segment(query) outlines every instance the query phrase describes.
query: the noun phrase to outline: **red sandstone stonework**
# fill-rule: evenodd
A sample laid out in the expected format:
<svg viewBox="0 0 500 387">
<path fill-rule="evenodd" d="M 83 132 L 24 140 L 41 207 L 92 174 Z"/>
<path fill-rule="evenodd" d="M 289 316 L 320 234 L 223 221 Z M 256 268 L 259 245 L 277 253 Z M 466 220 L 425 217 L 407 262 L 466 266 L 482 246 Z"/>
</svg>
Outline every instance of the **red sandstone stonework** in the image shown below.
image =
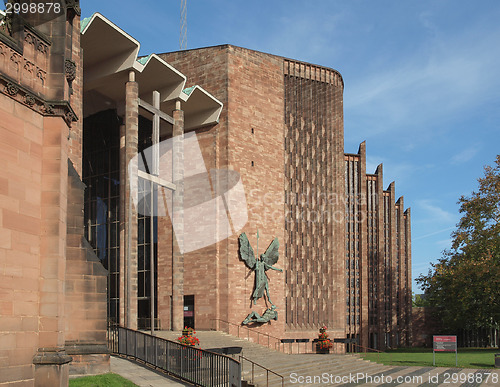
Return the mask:
<svg viewBox="0 0 500 387">
<path fill-rule="evenodd" d="M 384 196 L 381 169 L 378 177 L 367 174 L 364 142 L 358 155 L 348 156 L 359 161 L 356 168 L 356 194 L 363 198 L 356 210 L 362 220 L 353 226 L 353 233 L 347 234 L 345 225 L 348 197 L 344 183 L 348 181 L 343 145 L 343 80 L 335 70 L 228 45 L 162 54 L 162 58 L 186 75 L 191 84 L 199 84 L 224 103 L 224 108 L 218 125 L 197 132 L 207 169 L 227 168 L 239 172 L 245 189 L 249 220 L 244 229 L 255 249 L 257 229 L 260 235 L 260 254 L 275 236 L 280 239 L 280 259 L 277 266 L 284 269 L 284 273 L 269 272 L 271 295 L 278 308 L 279 320 L 251 329 L 282 338 L 314 338 L 319 326 L 327 324 L 333 338 L 358 338 L 361 345 L 384 347 L 387 331 L 392 342 L 408 343 L 409 338 L 409 306 L 411 290 L 411 257 L 409 238 L 409 210 L 404 212 L 402 200 L 394 204 L 394 186 L 385 194 L 387 204 L 371 208 L 372 216 L 368 224 L 367 181 L 374 178 L 378 188 L 372 193 L 383 203 Z M 184 295 L 195 295 L 195 324 L 197 329 L 219 328 L 228 331 L 228 325 L 221 320 L 239 324 L 252 309 L 260 313 L 266 309 L 262 299 L 256 307 L 249 304 L 253 288 L 253 277 L 238 256 L 237 234 L 212 246 L 185 254 Z M 171 285 L 170 267 L 166 264 L 158 270 L 165 270 L 159 281 L 160 296 L 159 311 L 161 319 L 167 318 Z M 352 238 L 352 262 L 360 266 L 346 267 L 346 238 Z M 385 309 L 384 297 L 389 297 L 390 315 L 382 314 Z M 382 281 L 387 269 L 392 277 L 390 284 Z M 347 315 L 346 300 L 349 296 L 352 300 L 351 312 Z M 329 216 L 318 220 L 316 215 L 322 210 Z M 202 231 L 208 233 L 217 233 L 217 226 Z M 368 254 L 376 254 L 380 259 L 369 261 Z M 224 190 L 225 181 L 219 181 L 220 189 Z M 384 208 L 389 219 L 384 224 Z M 165 222 L 165 233 L 171 231 Z M 160 261 L 168 262 L 160 253 Z"/>
<path fill-rule="evenodd" d="M 36 15 L 26 15 L 27 24 L 12 37 L 0 36 L 0 193 L 0 385 L 67 385 L 69 371 L 80 361 L 79 372 L 105 371 L 109 369 L 109 360 L 105 344 L 106 314 L 106 273 L 83 239 L 83 186 L 81 182 L 82 126 L 78 119 L 82 114 L 82 75 L 78 8 L 67 6 L 58 18 L 33 29 L 27 25 L 36 23 Z M 76 77 L 72 82 L 72 95 L 64 69 L 65 59 L 71 59 L 76 65 Z M 71 359 L 66 352 L 75 354 L 72 365 L 68 363 Z M 88 360 L 93 366 L 84 367 Z"/>
</svg>

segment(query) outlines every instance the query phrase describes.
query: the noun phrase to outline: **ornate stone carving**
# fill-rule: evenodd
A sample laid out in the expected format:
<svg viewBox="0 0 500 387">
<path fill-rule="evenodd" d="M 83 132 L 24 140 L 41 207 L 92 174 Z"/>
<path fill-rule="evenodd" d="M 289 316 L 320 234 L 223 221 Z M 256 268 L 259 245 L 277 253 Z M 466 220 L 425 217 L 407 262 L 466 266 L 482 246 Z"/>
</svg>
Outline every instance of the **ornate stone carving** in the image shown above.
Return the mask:
<svg viewBox="0 0 500 387">
<path fill-rule="evenodd" d="M 69 127 L 71 127 L 72 123 L 78 120 L 78 118 L 67 101 L 47 101 L 40 97 L 34 94 L 27 88 L 21 85 L 17 84 L 6 78 L 0 75 L 0 92 L 23 104 L 33 110 L 45 116 L 55 116 L 63 118 Z"/>
<path fill-rule="evenodd" d="M 6 95 L 36 112 L 45 116 L 52 116 L 61 117 L 70 128 L 73 122 L 78 121 L 78 119 L 69 102 L 64 100 L 58 101 L 52 101 L 44 99 L 41 95 L 37 95 L 30 87 L 16 82 L 11 78 L 0 73 L 0 93 Z M 35 66 L 34 72 L 36 72 L 38 77 L 43 81 L 46 76 L 46 72 Z"/>
<path fill-rule="evenodd" d="M 12 16 L 11 14 L 7 14 L 4 16 L 0 15 L 0 33 L 3 33 L 9 36 L 12 36 Z M 9 0 L 7 3 L 10 2 Z"/>
<path fill-rule="evenodd" d="M 44 85 L 46 77 L 46 72 L 39 68 L 37 68 L 37 72 L 36 76 L 41 80 L 42 84 L 43 85 Z"/>
<path fill-rule="evenodd" d="M 79 0 L 65 0 L 68 9 L 72 9 L 76 14 L 80 16 L 81 14 L 81 10 L 79 2 Z"/>
<path fill-rule="evenodd" d="M 5 87 L 5 91 L 11 96 L 15 96 L 19 91 L 19 87 L 16 85 L 10 82 L 8 82 Z"/>
<path fill-rule="evenodd" d="M 25 42 L 32 45 L 36 47 L 36 43 L 35 42 L 36 38 L 35 37 L 32 33 L 28 32 L 25 32 Z"/>
<path fill-rule="evenodd" d="M 44 103 L 43 108 L 43 112 L 47 115 L 53 115 L 54 113 L 54 105 L 48 103 Z"/>
<path fill-rule="evenodd" d="M 32 94 L 26 93 L 24 97 L 24 100 L 25 104 L 31 107 L 33 107 L 35 105 L 36 101 L 35 97 Z"/>
<path fill-rule="evenodd" d="M 48 54 L 48 45 L 46 44 L 40 39 L 32 33 L 28 31 L 25 31 L 25 42 L 34 46 L 34 49 L 39 51 L 44 54 Z"/>
<path fill-rule="evenodd" d="M 16 66 L 19 66 L 20 60 L 23 58 L 17 52 L 11 51 L 11 53 L 10 60 L 16 64 Z"/>
<path fill-rule="evenodd" d="M 65 61 L 65 72 L 66 78 L 68 82 L 70 85 L 70 87 L 72 82 L 76 77 L 76 64 L 73 60 L 67 59 Z"/>
<path fill-rule="evenodd" d="M 28 73 L 33 74 L 35 68 L 36 68 L 35 64 L 27 60 L 25 60 L 24 68 Z"/>
<path fill-rule="evenodd" d="M 65 120 L 69 123 L 76 121 L 76 117 L 74 113 L 70 111 L 66 111 L 65 116 Z"/>
</svg>

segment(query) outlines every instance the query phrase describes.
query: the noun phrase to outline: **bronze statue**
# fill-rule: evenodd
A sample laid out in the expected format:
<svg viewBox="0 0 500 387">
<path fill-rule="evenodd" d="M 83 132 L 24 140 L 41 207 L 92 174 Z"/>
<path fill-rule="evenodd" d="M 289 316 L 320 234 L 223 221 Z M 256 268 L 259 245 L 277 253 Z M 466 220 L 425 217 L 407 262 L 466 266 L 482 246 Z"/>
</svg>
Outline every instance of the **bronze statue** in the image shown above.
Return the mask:
<svg viewBox="0 0 500 387">
<path fill-rule="evenodd" d="M 260 259 L 255 257 L 255 254 L 245 233 L 242 233 L 239 238 L 240 247 L 239 248 L 241 258 L 245 261 L 246 265 L 255 272 L 255 289 L 252 296 L 252 298 L 255 305 L 258 299 L 264 296 L 264 290 L 266 293 L 267 299 L 271 305 L 274 305 L 270 299 L 269 293 L 268 280 L 267 276 L 265 272 L 270 269 L 282 272 L 282 269 L 271 266 L 277 263 L 279 256 L 278 250 L 279 246 L 278 238 L 275 238 L 271 243 L 265 253 L 260 255 Z"/>
<path fill-rule="evenodd" d="M 277 320 L 278 318 L 278 313 L 276 310 L 276 306 L 272 304 L 271 308 L 266 309 L 266 310 L 262 316 L 260 316 L 257 312 L 253 311 L 248 315 L 242 323 L 243 324 L 245 325 L 251 322 L 263 323 L 268 322 L 272 319 Z"/>
</svg>

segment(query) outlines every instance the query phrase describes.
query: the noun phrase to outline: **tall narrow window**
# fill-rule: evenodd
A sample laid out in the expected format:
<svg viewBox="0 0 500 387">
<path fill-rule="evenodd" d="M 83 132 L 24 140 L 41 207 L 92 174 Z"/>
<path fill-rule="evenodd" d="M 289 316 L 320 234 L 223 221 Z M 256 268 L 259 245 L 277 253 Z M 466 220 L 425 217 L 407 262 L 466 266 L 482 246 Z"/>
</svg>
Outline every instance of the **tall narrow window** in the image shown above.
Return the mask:
<svg viewBox="0 0 500 387">
<path fill-rule="evenodd" d="M 120 190 L 119 171 L 119 120 L 114 110 L 107 110 L 86 118 L 84 122 L 83 157 L 83 181 L 86 185 L 84 210 L 85 236 L 103 265 L 108 271 L 108 294 L 107 298 L 108 320 L 115 323 L 119 323 L 119 305 L 120 301 L 119 286 L 120 269 L 119 260 L 119 194 Z"/>
</svg>

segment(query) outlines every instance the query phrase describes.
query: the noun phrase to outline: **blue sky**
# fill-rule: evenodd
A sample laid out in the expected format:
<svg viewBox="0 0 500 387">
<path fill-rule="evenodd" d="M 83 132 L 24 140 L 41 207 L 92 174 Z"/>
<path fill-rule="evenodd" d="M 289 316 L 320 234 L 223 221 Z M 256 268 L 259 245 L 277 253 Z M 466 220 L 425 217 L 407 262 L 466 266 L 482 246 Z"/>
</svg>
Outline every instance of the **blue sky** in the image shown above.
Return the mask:
<svg viewBox="0 0 500 387">
<path fill-rule="evenodd" d="M 440 258 L 442 250 L 450 247 L 450 235 L 459 219 L 457 200 L 462 195 L 468 195 L 477 188 L 477 178 L 483 176 L 483 165 L 492 165 L 499 151 L 500 121 L 500 2 L 493 0 L 475 2 L 460 0 L 314 0 L 241 1 L 237 0 L 188 0 L 187 21 L 188 26 L 187 43 L 188 49 L 227 43 L 330 67 L 340 71 L 345 82 L 344 104 L 345 152 L 357 153 L 359 143 L 366 140 L 367 152 L 367 172 L 372 174 L 379 163 L 384 164 L 384 187 L 396 180 L 396 195 L 404 195 L 405 206 L 412 209 L 413 279 L 429 270 L 430 264 Z M 180 0 L 152 0 L 140 2 L 127 0 L 82 0 L 82 18 L 98 11 L 141 42 L 141 55 L 179 50 Z M 419 292 L 414 282 L 414 291 Z"/>
</svg>

